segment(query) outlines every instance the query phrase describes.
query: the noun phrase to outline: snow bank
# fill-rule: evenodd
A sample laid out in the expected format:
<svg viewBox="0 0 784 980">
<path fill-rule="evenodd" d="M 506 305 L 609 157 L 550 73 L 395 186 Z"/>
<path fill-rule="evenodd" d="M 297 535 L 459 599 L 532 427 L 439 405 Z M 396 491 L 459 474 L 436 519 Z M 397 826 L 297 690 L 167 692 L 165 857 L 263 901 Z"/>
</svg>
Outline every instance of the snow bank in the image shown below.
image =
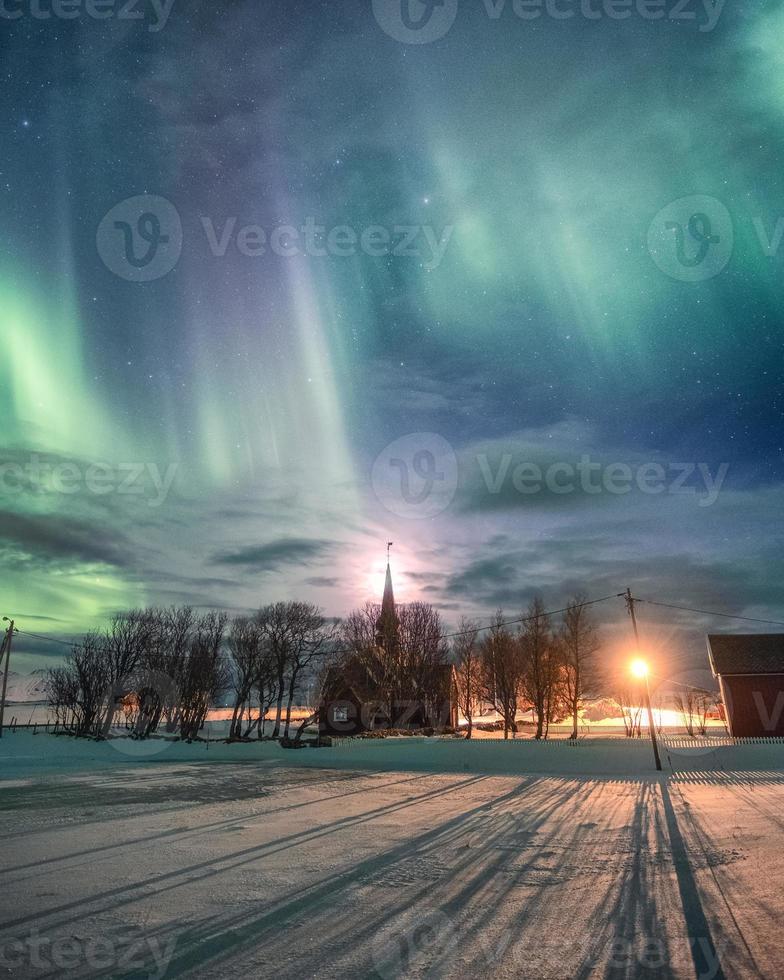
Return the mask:
<svg viewBox="0 0 784 980">
<path fill-rule="evenodd" d="M 250 743 L 198 742 L 188 743 L 160 737 L 142 741 L 119 738 L 98 742 L 19 730 L 5 733 L 0 743 L 0 778 L 21 778 L 56 772 L 77 772 L 147 764 L 220 763 L 282 764 L 288 766 L 383 771 L 472 772 L 498 774 L 569 774 L 633 776 L 653 773 L 655 769 L 651 746 L 647 740 L 591 738 L 574 745 L 562 740 L 537 743 L 531 740 L 483 741 L 414 737 L 365 740 L 347 740 L 330 748 L 283 749 L 275 742 Z M 662 745 L 662 759 L 665 771 L 784 771 L 784 744 L 721 745 L 716 748 L 670 749 Z"/>
</svg>

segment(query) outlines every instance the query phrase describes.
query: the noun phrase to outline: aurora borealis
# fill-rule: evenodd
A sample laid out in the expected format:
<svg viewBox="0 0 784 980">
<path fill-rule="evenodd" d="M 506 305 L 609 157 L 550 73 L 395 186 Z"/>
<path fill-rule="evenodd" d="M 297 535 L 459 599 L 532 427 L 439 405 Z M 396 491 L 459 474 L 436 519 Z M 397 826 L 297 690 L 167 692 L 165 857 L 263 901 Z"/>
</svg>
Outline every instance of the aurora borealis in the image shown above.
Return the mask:
<svg viewBox="0 0 784 980">
<path fill-rule="evenodd" d="M 239 611 L 282 598 L 308 598 L 336 616 L 380 593 L 386 540 L 393 540 L 397 597 L 432 600 L 451 624 L 463 613 L 487 618 L 499 605 L 516 614 L 538 590 L 554 608 L 578 588 L 596 597 L 631 586 L 645 597 L 781 620 L 782 358 L 784 63 L 784 4 L 727 2 L 711 31 L 697 2 L 694 19 L 586 18 L 523 20 L 508 4 L 461 0 L 450 30 L 430 43 L 405 44 L 382 29 L 370 2 L 174 2 L 162 27 L 151 4 L 137 4 L 143 18 L 33 17 L 30 6 L 5 0 L 0 26 L 3 81 L 0 291 L 2 459 L 0 606 L 29 630 L 67 638 L 129 605 L 187 603 Z M 719 201 L 731 218 L 732 248 L 716 274 L 693 281 L 667 273 L 651 254 L 649 230 L 661 211 L 684 197 Z M 445 505 L 419 516 L 388 507 L 371 474 L 386 446 L 413 433 L 433 434 L 455 453 L 455 488 Z M 100 224 L 113 209 L 138 196 L 172 203 L 183 238 L 167 274 L 137 282 L 112 270 Z M 511 476 L 518 464 L 577 464 L 586 454 L 602 465 L 661 465 L 669 476 L 661 492 L 521 492 Z M 676 656 L 700 650 L 709 619 L 671 613 L 647 625 Z M 20 638 L 17 670 L 41 666 L 57 647 Z M 698 465 L 727 476 L 708 507 Z M 124 249 L 122 210 L 103 226 Z M 696 468 L 678 489 L 670 466 Z M 424 455 L 421 473 L 434 461 L 439 475 L 449 460 Z M 605 615 L 625 627 L 622 604 Z"/>
</svg>

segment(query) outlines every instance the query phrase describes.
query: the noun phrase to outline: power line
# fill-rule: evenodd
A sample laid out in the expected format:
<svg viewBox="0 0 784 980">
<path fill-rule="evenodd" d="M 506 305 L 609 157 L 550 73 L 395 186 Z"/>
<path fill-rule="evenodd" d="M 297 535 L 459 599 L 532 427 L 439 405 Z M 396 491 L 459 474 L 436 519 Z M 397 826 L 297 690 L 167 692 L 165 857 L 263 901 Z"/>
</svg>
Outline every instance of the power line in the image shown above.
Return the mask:
<svg viewBox="0 0 784 980">
<path fill-rule="evenodd" d="M 474 633 L 517 625 L 532 621 L 540 616 L 554 616 L 566 612 L 570 606 L 565 606 L 560 608 L 546 611 L 540 614 L 524 616 L 513 619 L 456 631 L 444 634 L 443 639 L 450 639 Z M 784 621 L 769 620 L 701 609 L 635 597 L 635 601 L 672 609 L 706 615 L 752 622 L 760 624 L 784 626 Z M 67 641 L 17 628 L 15 633 L 73 648 L 79 645 L 79 640 Z M 614 598 L 624 597 L 625 593 L 621 592 L 581 602 L 580 606 L 588 606 L 604 602 Z M 353 652 L 353 647 L 331 651 L 336 654 Z"/>
<path fill-rule="evenodd" d="M 568 610 L 571 606 L 566 606 L 559 609 L 552 610 L 541 613 L 499 623 L 492 623 L 488 625 L 446 634 L 444 636 L 445 639 L 466 635 L 471 633 L 484 631 L 490 629 L 498 628 L 525 623 L 541 617 L 558 615 Z M 605 596 L 600 598 L 577 603 L 580 607 L 587 606 L 599 603 L 615 598 L 623 593 Z"/>
<path fill-rule="evenodd" d="M 57 643 L 65 646 L 72 647 L 79 645 L 78 641 L 65 641 L 56 638 L 35 633 L 20 629 L 17 628 L 16 633 L 43 640 L 50 642 Z"/>
<path fill-rule="evenodd" d="M 571 606 L 566 606 L 558 609 L 546 611 L 538 614 L 520 617 L 515 619 L 501 622 L 494 622 L 484 626 L 479 626 L 444 634 L 442 639 L 448 639 L 492 629 L 497 629 L 529 622 L 538 618 L 553 616 L 566 612 Z M 79 640 L 67 641 L 17 628 L 16 633 L 23 635 L 73 648 L 79 645 Z M 617 597 L 623 593 L 614 594 L 578 603 L 582 607 L 604 602 Z M 331 650 L 331 652 L 337 654 L 354 652 L 353 648 Z"/>
<path fill-rule="evenodd" d="M 636 601 L 658 606 L 705 615 L 754 622 L 759 624 L 776 625 L 784 627 L 784 621 L 769 620 L 719 612 L 715 611 L 709 611 L 647 599 L 635 597 Z"/>
</svg>

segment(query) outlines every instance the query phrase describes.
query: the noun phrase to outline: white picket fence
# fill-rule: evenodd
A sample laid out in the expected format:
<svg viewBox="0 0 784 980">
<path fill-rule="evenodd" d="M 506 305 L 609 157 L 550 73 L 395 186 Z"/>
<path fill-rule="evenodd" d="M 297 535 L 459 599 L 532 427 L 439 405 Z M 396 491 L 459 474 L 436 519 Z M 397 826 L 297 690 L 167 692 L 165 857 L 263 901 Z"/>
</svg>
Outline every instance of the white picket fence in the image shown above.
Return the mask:
<svg viewBox="0 0 784 980">
<path fill-rule="evenodd" d="M 784 738 L 778 737 L 758 737 L 734 738 L 730 736 L 710 737 L 683 737 L 661 736 L 662 743 L 671 749 L 708 749 L 724 747 L 751 745 L 784 745 Z"/>
<path fill-rule="evenodd" d="M 462 740 L 449 736 L 436 736 L 436 741 L 451 743 L 461 742 L 475 746 L 506 746 L 510 748 L 525 746 L 538 746 L 544 749 L 558 749 L 586 747 L 601 741 L 609 741 L 618 746 L 633 746 L 640 743 L 649 744 L 647 733 L 642 739 L 610 738 L 604 739 L 600 736 L 584 737 L 574 740 L 561 738 L 536 740 L 530 737 L 522 738 L 485 737 Z M 697 749 L 714 749 L 737 746 L 764 745 L 784 745 L 784 737 L 766 737 L 734 738 L 730 736 L 704 737 L 685 737 L 660 734 L 659 739 L 662 744 L 672 750 Z M 349 748 L 389 741 L 387 738 L 332 737 L 332 747 Z M 405 742 L 410 738 L 413 742 L 420 741 L 417 736 L 392 737 L 397 742 Z"/>
</svg>

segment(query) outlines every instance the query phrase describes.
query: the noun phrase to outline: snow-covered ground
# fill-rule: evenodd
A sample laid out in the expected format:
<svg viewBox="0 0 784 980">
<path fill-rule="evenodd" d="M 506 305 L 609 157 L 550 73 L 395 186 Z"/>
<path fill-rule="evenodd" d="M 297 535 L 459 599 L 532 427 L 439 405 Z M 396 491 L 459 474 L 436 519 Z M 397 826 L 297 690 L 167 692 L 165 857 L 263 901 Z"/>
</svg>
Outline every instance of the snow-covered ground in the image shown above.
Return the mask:
<svg viewBox="0 0 784 980">
<path fill-rule="evenodd" d="M 652 772 L 649 743 L 608 740 L 577 747 L 404 739 L 375 741 L 327 749 L 283 750 L 273 745 L 164 745 L 162 754 L 132 758 L 111 743 L 89 743 L 19 732 L 0 739 L 0 969 L 15 977 L 107 976 L 339 978 L 436 977 L 561 978 L 584 977 L 783 977 L 780 937 L 784 911 L 784 746 L 723 747 L 701 755 L 665 754 L 666 774 Z"/>
</svg>

